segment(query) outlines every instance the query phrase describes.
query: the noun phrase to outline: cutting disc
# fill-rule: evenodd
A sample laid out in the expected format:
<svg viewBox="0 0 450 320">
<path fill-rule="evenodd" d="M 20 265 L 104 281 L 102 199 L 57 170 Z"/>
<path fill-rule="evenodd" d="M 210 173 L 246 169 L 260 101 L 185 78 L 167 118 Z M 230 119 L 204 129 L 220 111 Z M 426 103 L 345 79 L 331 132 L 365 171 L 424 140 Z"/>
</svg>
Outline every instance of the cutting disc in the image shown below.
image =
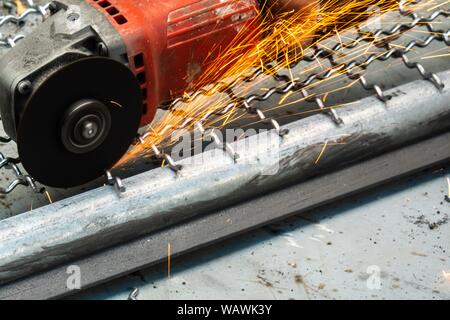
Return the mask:
<svg viewBox="0 0 450 320">
<path fill-rule="evenodd" d="M 76 186 L 86 183 L 103 175 L 105 170 L 109 169 L 124 155 L 136 136 L 142 114 L 142 95 L 136 78 L 126 66 L 112 59 L 99 57 L 91 57 L 79 60 L 63 67 L 47 78 L 31 96 L 22 113 L 18 123 L 17 140 L 19 155 L 24 167 L 33 178 L 45 185 L 64 188 Z"/>
</svg>

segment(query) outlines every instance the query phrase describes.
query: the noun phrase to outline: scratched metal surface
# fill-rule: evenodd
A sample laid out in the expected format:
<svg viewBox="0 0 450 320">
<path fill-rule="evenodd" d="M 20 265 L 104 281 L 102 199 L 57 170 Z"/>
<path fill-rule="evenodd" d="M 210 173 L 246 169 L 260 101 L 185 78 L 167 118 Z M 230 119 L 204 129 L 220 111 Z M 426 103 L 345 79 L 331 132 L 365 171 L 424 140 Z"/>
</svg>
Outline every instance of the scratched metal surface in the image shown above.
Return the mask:
<svg viewBox="0 0 450 320">
<path fill-rule="evenodd" d="M 72 298 L 81 299 L 126 299 L 134 286 L 139 289 L 138 299 L 450 299 L 450 205 L 443 199 L 448 190 L 445 177 L 450 177 L 450 168 L 443 168 L 344 201 L 337 205 L 332 205 L 214 246 L 171 262 L 171 278 L 167 279 L 167 265 L 163 264 L 87 291 Z M 376 285 L 376 273 L 367 273 L 371 266 L 375 271 L 379 268 L 380 289 Z M 448 278 L 445 278 L 443 271 L 449 272 Z"/>
</svg>

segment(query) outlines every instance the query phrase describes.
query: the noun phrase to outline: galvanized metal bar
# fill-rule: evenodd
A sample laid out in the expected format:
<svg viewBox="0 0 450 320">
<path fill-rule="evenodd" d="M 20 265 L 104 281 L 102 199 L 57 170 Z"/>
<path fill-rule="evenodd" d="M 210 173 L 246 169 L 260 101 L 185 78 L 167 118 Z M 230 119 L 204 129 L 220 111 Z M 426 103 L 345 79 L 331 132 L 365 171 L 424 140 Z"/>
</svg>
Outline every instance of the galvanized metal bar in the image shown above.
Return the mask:
<svg viewBox="0 0 450 320">
<path fill-rule="evenodd" d="M 67 263 L 47 271 L 30 276 L 0 287 L 0 299 L 53 299 L 67 296 L 111 280 L 151 266 L 160 263 L 167 263 L 167 243 L 171 243 L 171 256 L 176 257 L 239 234 L 279 220 L 340 199 L 412 174 L 425 169 L 450 162 L 450 132 L 448 132 L 345 168 L 341 170 L 300 183 L 216 212 L 190 220 L 140 238 Z M 67 287 L 67 281 L 71 275 L 69 266 L 79 267 L 81 279 L 81 289 Z"/>
<path fill-rule="evenodd" d="M 290 183 L 299 182 L 313 176 L 349 163 L 364 159 L 435 133 L 450 129 L 450 70 L 437 74 L 446 87 L 439 91 L 430 81 L 420 80 L 399 87 L 389 93 L 397 95 L 385 104 L 375 97 L 366 98 L 339 109 L 340 117 L 344 120 L 345 126 L 337 126 L 327 115 L 319 114 L 287 125 L 290 134 L 282 138 L 272 130 L 267 135 L 259 134 L 231 144 L 234 150 L 246 150 L 236 163 L 224 150 L 212 150 L 178 162 L 184 168 L 177 174 L 165 167 L 143 173 L 125 180 L 127 191 L 119 196 L 108 186 L 64 200 L 42 208 L 0 221 L 0 279 L 3 283 L 103 248 L 149 233 L 203 213 L 256 196 Z M 329 146 L 320 162 L 316 161 L 325 144 Z"/>
</svg>

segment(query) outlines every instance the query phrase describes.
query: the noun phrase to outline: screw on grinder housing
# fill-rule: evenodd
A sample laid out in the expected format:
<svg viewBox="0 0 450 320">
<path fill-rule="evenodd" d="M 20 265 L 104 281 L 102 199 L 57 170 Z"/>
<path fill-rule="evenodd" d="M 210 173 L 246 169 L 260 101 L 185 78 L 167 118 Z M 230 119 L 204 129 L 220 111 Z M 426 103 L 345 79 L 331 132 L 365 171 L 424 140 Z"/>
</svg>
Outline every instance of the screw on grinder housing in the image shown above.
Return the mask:
<svg viewBox="0 0 450 320">
<path fill-rule="evenodd" d="M 256 0 L 60 0 L 51 3 L 49 17 L 30 34 L 7 53 L 0 61 L 0 110 L 5 131 L 18 145 L 19 156 L 24 167 L 30 175 L 43 184 L 54 187 L 70 187 L 84 184 L 101 176 L 121 158 L 135 139 L 139 127 L 151 122 L 159 105 L 170 102 L 184 93 L 193 89 L 192 84 L 200 78 L 205 70 L 233 41 L 242 30 L 258 27 L 258 9 Z"/>
</svg>

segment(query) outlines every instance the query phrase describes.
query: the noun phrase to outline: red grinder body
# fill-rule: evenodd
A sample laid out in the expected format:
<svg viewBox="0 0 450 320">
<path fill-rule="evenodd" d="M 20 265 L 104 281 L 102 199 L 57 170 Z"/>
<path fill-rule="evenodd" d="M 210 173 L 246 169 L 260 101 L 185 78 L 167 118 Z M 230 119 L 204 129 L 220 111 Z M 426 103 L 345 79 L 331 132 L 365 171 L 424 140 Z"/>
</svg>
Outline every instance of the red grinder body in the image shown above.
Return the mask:
<svg viewBox="0 0 450 320">
<path fill-rule="evenodd" d="M 205 70 L 233 41 L 240 32 L 252 32 L 247 28 L 258 28 L 258 5 L 256 0 L 173 0 L 158 1 L 138 0 L 85 0 L 90 4 L 105 15 L 121 36 L 127 48 L 129 66 L 139 81 L 144 99 L 144 114 L 142 118 L 141 125 L 149 124 L 153 119 L 158 105 L 172 100 L 186 92 L 192 90 L 196 80 L 202 75 Z"/>
</svg>

